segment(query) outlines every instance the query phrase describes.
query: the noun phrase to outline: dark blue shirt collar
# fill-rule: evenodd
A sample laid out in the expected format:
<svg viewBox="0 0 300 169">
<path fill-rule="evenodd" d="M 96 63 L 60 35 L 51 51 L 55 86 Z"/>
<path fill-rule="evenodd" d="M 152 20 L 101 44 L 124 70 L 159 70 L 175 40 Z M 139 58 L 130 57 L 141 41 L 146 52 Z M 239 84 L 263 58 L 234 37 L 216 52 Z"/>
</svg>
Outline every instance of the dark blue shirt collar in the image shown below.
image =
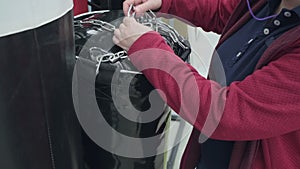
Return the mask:
<svg viewBox="0 0 300 169">
<path fill-rule="evenodd" d="M 270 14 L 271 14 L 277 9 L 281 2 L 281 0 L 267 0 L 267 1 L 269 5 L 270 10 Z M 300 6 L 297 7 L 291 10 L 292 11 L 294 11 L 298 16 L 300 19 Z"/>
</svg>

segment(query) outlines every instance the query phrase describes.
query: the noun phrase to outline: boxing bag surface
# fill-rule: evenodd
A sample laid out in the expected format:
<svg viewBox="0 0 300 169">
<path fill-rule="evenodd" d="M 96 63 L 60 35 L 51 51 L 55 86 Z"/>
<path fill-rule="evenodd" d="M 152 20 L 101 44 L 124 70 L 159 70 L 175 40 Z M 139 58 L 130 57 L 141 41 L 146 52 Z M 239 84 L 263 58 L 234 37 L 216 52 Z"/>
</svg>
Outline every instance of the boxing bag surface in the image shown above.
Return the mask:
<svg viewBox="0 0 300 169">
<path fill-rule="evenodd" d="M 123 11 L 100 12 L 86 13 L 75 18 L 75 41 L 77 61 L 74 76 L 78 83 L 73 90 L 73 95 L 77 96 L 74 101 L 78 116 L 84 130 L 84 145 L 85 159 L 89 169 L 97 169 L 101 168 L 110 169 L 164 169 L 166 165 L 166 142 L 170 111 L 169 107 L 165 104 L 153 87 L 147 80 L 144 75 L 135 68 L 122 49 L 115 45 L 112 41 L 113 31 L 122 21 Z M 166 26 L 163 32 L 160 26 L 157 30 L 164 36 L 176 54 L 185 60 L 190 52 L 190 48 L 184 49 L 179 47 L 176 43 L 171 41 L 170 35 Z M 127 139 L 135 141 L 134 137 L 140 139 L 140 144 L 131 144 L 127 147 Z M 145 154 L 139 155 L 135 155 L 135 149 L 138 149 Z M 142 139 L 152 138 L 156 138 L 144 143 Z M 130 115 L 135 114 L 137 109 L 138 115 L 134 118 Z M 103 130 L 108 126 L 108 133 Z M 156 25 L 165 26 L 161 23 Z M 151 117 L 158 115 L 155 119 Z M 92 104 L 97 104 L 97 108 Z M 123 150 L 122 152 L 116 150 Z"/>
<path fill-rule="evenodd" d="M 84 127 L 84 150 L 86 163 L 89 169 L 97 169 L 101 168 L 110 169 L 164 169 L 166 162 L 164 150 L 166 142 L 164 133 L 167 129 L 169 120 L 170 110 L 157 93 L 155 97 L 156 103 L 150 102 L 150 94 L 155 89 L 147 80 L 132 64 L 127 57 L 122 58 L 119 54 L 120 58 L 114 61 L 112 59 L 106 62 L 102 60 L 99 66 L 99 72 L 94 80 L 89 82 L 82 88 L 75 89 L 74 91 L 79 91 L 86 90 L 86 87 L 95 85 L 95 92 L 91 94 L 96 96 L 96 100 L 101 114 L 112 130 L 117 131 L 104 134 L 101 130 L 101 125 L 96 128 L 92 128 L 92 132 L 97 133 L 101 141 L 106 140 L 111 140 L 111 144 L 106 147 L 101 147 L 91 136 L 88 129 Z M 113 44 L 112 39 L 112 31 L 105 28 L 101 29 L 97 29 L 90 24 L 89 21 L 96 19 L 115 25 L 119 25 L 122 20 L 123 11 L 111 11 L 107 13 L 97 14 L 88 14 L 79 18 L 75 19 L 75 35 L 76 54 L 79 58 L 77 62 L 86 62 L 85 67 L 92 64 L 91 55 L 91 50 L 98 49 L 114 53 L 122 52 L 122 49 Z M 121 147 L 125 144 L 122 140 L 118 139 L 118 134 L 140 139 L 158 136 L 151 146 L 141 143 L 141 145 L 130 145 L 128 152 L 121 152 L 129 156 L 118 154 L 114 152 L 115 148 Z M 130 108 L 131 106 L 138 111 L 150 114 L 159 114 L 155 119 L 142 123 L 128 118 L 128 114 L 132 113 Z M 132 149 L 141 149 L 145 151 L 145 156 L 134 157 L 130 157 Z M 90 124 L 94 121 L 97 121 L 87 108 L 80 116 L 90 116 L 90 121 L 85 122 Z M 86 80 L 89 74 L 82 74 L 81 78 L 78 71 L 78 81 Z M 146 112 L 151 106 L 158 107 L 159 112 Z M 154 154 L 148 156 L 146 152 L 152 146 Z M 148 120 L 140 116 L 140 121 Z M 88 22 L 82 25 L 80 20 Z M 79 109 L 85 106 L 78 104 Z M 89 100 L 85 102 L 91 103 Z M 83 119 L 89 117 L 82 117 Z"/>
<path fill-rule="evenodd" d="M 81 152 L 81 138 L 80 127 L 73 109 L 71 88 L 72 84 L 71 80 L 74 63 L 74 50 L 72 1 L 65 1 L 55 0 L 51 1 L 37 0 L 31 0 L 30 2 L 20 1 L 18 3 L 11 1 L 6 1 L 0 5 L 0 19 L 1 23 L 0 38 L 0 120 L 0 168 L 5 169 L 83 169 L 83 164 Z"/>
</svg>

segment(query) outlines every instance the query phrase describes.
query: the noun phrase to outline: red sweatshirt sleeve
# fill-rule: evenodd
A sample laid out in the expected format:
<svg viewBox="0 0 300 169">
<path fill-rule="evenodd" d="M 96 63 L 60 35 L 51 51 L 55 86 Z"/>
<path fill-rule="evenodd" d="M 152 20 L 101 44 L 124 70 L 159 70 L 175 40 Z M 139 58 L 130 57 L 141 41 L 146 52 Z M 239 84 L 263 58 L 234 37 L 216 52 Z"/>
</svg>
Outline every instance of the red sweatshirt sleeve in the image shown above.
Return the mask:
<svg viewBox="0 0 300 169">
<path fill-rule="evenodd" d="M 240 1 L 241 0 L 183 0 L 162 0 L 162 6 L 159 12 L 172 14 L 189 21 L 196 26 L 202 27 L 206 31 L 212 31 L 217 33 L 221 33 L 223 29 L 229 18 Z"/>
<path fill-rule="evenodd" d="M 150 32 L 140 37 L 133 45 L 128 52 L 130 59 L 135 66 L 144 73 L 148 80 L 152 83 L 154 87 L 164 92 L 164 98 L 170 107 L 202 133 L 215 139 L 240 141 L 245 140 L 255 140 L 269 138 L 285 134 L 300 129 L 300 106 L 299 102 L 300 92 L 300 77 L 298 74 L 297 68 L 300 63 L 300 49 L 294 50 L 252 74 L 242 81 L 233 83 L 227 87 L 222 87 L 214 81 L 208 80 L 199 75 L 196 70 L 177 57 L 170 48 L 158 34 L 154 32 Z"/>
</svg>

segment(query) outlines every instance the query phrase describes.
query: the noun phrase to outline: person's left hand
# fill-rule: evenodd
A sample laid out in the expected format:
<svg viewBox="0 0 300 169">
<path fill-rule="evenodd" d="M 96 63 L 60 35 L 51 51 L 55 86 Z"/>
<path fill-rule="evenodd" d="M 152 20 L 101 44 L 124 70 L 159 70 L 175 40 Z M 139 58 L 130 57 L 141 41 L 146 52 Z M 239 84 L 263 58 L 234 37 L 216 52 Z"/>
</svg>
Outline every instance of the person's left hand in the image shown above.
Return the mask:
<svg viewBox="0 0 300 169">
<path fill-rule="evenodd" d="M 139 37 L 148 32 L 152 31 L 152 29 L 139 23 L 133 18 L 129 17 L 125 17 L 123 21 L 123 24 L 122 22 L 117 30 L 116 28 L 114 32 L 113 41 L 114 43 L 122 48 L 127 51 L 131 46 Z"/>
</svg>

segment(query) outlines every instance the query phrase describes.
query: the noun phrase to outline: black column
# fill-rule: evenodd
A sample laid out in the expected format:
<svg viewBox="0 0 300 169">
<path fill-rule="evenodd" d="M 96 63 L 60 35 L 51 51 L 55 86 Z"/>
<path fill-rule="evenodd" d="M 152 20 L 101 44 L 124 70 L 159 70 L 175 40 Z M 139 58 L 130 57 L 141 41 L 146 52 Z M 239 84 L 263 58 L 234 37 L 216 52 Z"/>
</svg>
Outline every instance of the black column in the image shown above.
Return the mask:
<svg viewBox="0 0 300 169">
<path fill-rule="evenodd" d="M 38 28 L 3 37 L 0 37 L 0 108 L 0 168 L 9 169 L 83 169 L 80 151 L 81 144 L 80 128 L 73 109 L 71 88 L 72 84 L 71 80 L 73 68 L 75 62 L 74 53 L 73 26 L 73 16 L 72 11 L 70 11 L 60 18 L 50 23 L 44 25 Z"/>
</svg>

